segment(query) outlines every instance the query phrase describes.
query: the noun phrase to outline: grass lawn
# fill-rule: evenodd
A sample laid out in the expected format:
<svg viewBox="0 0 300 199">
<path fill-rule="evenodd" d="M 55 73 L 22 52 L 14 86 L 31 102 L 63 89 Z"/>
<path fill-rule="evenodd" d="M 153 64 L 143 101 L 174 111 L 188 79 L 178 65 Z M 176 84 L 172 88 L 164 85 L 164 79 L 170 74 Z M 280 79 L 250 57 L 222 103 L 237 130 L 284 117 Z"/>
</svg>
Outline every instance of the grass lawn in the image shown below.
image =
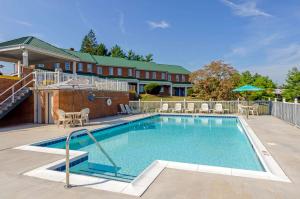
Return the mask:
<svg viewBox="0 0 300 199">
<path fill-rule="evenodd" d="M 163 96 L 165 97 L 158 96 L 147 94 L 141 94 L 140 97 L 141 95 L 141 100 L 144 101 L 160 101 L 162 99 L 164 101 L 183 101 L 185 97 L 186 100 L 197 100 L 197 99 L 190 97 L 186 96 L 188 97 L 172 96 Z"/>
</svg>

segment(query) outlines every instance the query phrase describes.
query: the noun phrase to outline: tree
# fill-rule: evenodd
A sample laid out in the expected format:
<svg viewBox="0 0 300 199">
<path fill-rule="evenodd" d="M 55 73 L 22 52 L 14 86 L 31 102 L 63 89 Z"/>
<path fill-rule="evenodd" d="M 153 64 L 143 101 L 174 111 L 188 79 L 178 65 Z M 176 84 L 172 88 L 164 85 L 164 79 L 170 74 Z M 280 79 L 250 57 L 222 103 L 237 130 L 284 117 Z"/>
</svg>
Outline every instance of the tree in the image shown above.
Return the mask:
<svg viewBox="0 0 300 199">
<path fill-rule="evenodd" d="M 106 56 L 108 56 L 108 50 L 105 45 L 106 44 L 101 43 L 96 47 L 95 54 L 95 55 Z"/>
<path fill-rule="evenodd" d="M 121 48 L 120 46 L 116 45 L 112 47 L 110 51 L 112 57 L 116 57 L 125 58 L 126 56 L 124 52 Z"/>
<path fill-rule="evenodd" d="M 299 98 L 300 96 L 300 72 L 296 67 L 289 71 L 286 81 L 286 85 L 284 87 L 283 94 L 282 94 L 284 98 L 286 98 L 287 101 L 292 101 L 296 98 Z"/>
<path fill-rule="evenodd" d="M 94 54 L 94 49 L 90 40 L 89 40 L 87 36 L 85 36 L 82 42 L 80 51 L 83 52 Z"/>
<path fill-rule="evenodd" d="M 145 61 L 148 62 L 152 62 L 153 60 L 153 54 L 149 54 L 145 56 Z"/>
<path fill-rule="evenodd" d="M 89 53 L 91 54 L 95 54 L 96 49 L 97 45 L 96 35 L 95 34 L 93 30 L 91 29 L 88 34 L 84 36 L 84 38 L 82 42 L 80 51 L 83 52 Z"/>
<path fill-rule="evenodd" d="M 87 36 L 91 42 L 92 43 L 92 47 L 95 49 L 97 46 L 98 45 L 97 42 L 96 36 L 93 30 L 91 29 L 87 35 Z"/>
<path fill-rule="evenodd" d="M 222 61 L 213 61 L 209 64 L 204 66 L 204 67 L 190 74 L 190 79 L 193 84 L 193 89 L 195 96 L 201 99 L 206 100 L 212 99 L 213 100 L 228 100 L 233 99 L 236 94 L 231 91 L 235 88 L 239 81 L 239 76 L 237 71 L 231 65 L 227 64 Z"/>
<path fill-rule="evenodd" d="M 127 57 L 128 60 L 136 60 L 136 55 L 134 51 L 133 50 L 129 50 L 126 57 Z"/>
<path fill-rule="evenodd" d="M 158 83 L 151 83 L 146 85 L 145 85 L 144 89 L 147 94 L 151 94 L 156 95 L 160 93 L 161 87 Z"/>
<path fill-rule="evenodd" d="M 249 94 L 247 94 L 248 99 L 251 100 L 255 100 L 266 99 L 274 97 L 275 95 L 273 91 L 276 87 L 276 85 L 268 76 L 264 76 L 257 73 L 256 72 L 253 76 L 250 72 L 251 71 L 246 71 L 240 74 L 240 80 L 238 86 L 243 86 L 247 84 L 249 84 L 264 89 L 263 91 L 255 92 L 253 92 Z M 246 97 L 246 94 L 244 93 L 240 93 L 241 96 Z"/>
</svg>

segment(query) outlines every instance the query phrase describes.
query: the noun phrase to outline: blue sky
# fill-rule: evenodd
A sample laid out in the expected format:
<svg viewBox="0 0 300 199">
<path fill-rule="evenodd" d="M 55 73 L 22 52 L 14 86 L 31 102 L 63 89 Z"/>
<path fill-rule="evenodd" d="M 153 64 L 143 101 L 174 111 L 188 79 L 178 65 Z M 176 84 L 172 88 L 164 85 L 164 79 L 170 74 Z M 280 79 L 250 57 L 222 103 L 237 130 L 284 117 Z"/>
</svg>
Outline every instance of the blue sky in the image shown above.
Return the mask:
<svg viewBox="0 0 300 199">
<path fill-rule="evenodd" d="M 109 47 L 118 44 L 126 50 L 132 49 L 141 54 L 153 53 L 155 62 L 181 65 L 193 71 L 214 60 L 219 59 L 231 64 L 240 71 L 248 70 L 269 76 L 277 82 L 282 83 L 286 76 L 287 71 L 293 67 L 300 65 L 300 0 L 292 0 L 193 0 L 176 1 L 172 0 L 112 0 L 108 1 L 100 0 L 53 0 L 49 1 L 41 0 L 0 0 L 0 41 L 3 41 L 27 35 L 32 35 L 63 48 L 75 47 L 75 49 L 79 49 L 82 38 L 91 28 L 95 30 L 99 42 L 103 42 Z"/>
</svg>

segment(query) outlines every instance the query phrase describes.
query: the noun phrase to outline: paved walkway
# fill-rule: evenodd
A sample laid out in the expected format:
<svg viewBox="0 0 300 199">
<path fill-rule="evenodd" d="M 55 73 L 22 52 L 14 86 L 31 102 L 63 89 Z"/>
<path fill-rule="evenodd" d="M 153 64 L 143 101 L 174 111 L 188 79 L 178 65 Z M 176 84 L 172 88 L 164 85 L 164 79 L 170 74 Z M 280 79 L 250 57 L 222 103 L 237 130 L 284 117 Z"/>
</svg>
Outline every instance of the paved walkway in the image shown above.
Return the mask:
<svg viewBox="0 0 300 199">
<path fill-rule="evenodd" d="M 300 199 L 300 129 L 292 126 L 276 118 L 269 116 L 259 116 L 261 117 L 250 118 L 248 122 L 257 135 L 291 180 L 293 183 L 286 183 L 231 176 L 203 173 L 190 172 L 166 168 L 142 196 L 141 198 L 160 198 L 175 199 L 188 198 L 188 199 L 217 198 L 244 199 L 253 198 L 257 199 L 264 198 Z M 58 128 L 53 125 L 41 126 L 23 125 L 15 128 L 0 128 L 0 198 L 6 199 L 15 198 L 37 198 L 41 199 L 48 198 L 82 198 L 86 199 L 93 198 L 103 198 L 107 199 L 114 198 L 136 198 L 130 196 L 80 187 L 73 188 L 68 190 L 64 189 L 63 184 L 21 175 L 25 172 L 54 161 L 61 159 L 62 156 L 50 154 L 17 150 L 11 149 L 14 147 L 38 141 L 63 135 L 76 128 L 68 129 Z M 93 126 L 86 127 L 91 129 L 106 125 L 127 121 L 139 116 L 121 117 L 113 117 L 101 119 L 93 122 Z"/>
</svg>

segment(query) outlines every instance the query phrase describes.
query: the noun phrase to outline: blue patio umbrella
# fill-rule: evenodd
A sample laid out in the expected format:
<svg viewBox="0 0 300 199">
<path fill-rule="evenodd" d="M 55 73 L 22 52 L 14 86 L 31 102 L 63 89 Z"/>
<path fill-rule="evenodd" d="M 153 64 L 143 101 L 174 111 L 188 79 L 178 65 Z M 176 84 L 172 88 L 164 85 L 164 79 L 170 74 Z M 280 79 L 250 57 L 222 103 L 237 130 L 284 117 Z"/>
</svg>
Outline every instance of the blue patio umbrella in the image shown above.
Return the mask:
<svg viewBox="0 0 300 199">
<path fill-rule="evenodd" d="M 233 92 L 250 92 L 261 91 L 265 89 L 260 88 L 250 85 L 245 85 L 234 89 Z"/>
<path fill-rule="evenodd" d="M 251 92 L 255 92 L 265 90 L 261 88 L 260 88 L 250 85 L 245 85 L 234 89 L 233 92 L 244 92 L 248 93 Z M 248 119 L 249 111 L 249 106 L 247 109 L 247 117 Z M 249 105 L 249 99 L 248 101 L 248 107 Z"/>
</svg>

